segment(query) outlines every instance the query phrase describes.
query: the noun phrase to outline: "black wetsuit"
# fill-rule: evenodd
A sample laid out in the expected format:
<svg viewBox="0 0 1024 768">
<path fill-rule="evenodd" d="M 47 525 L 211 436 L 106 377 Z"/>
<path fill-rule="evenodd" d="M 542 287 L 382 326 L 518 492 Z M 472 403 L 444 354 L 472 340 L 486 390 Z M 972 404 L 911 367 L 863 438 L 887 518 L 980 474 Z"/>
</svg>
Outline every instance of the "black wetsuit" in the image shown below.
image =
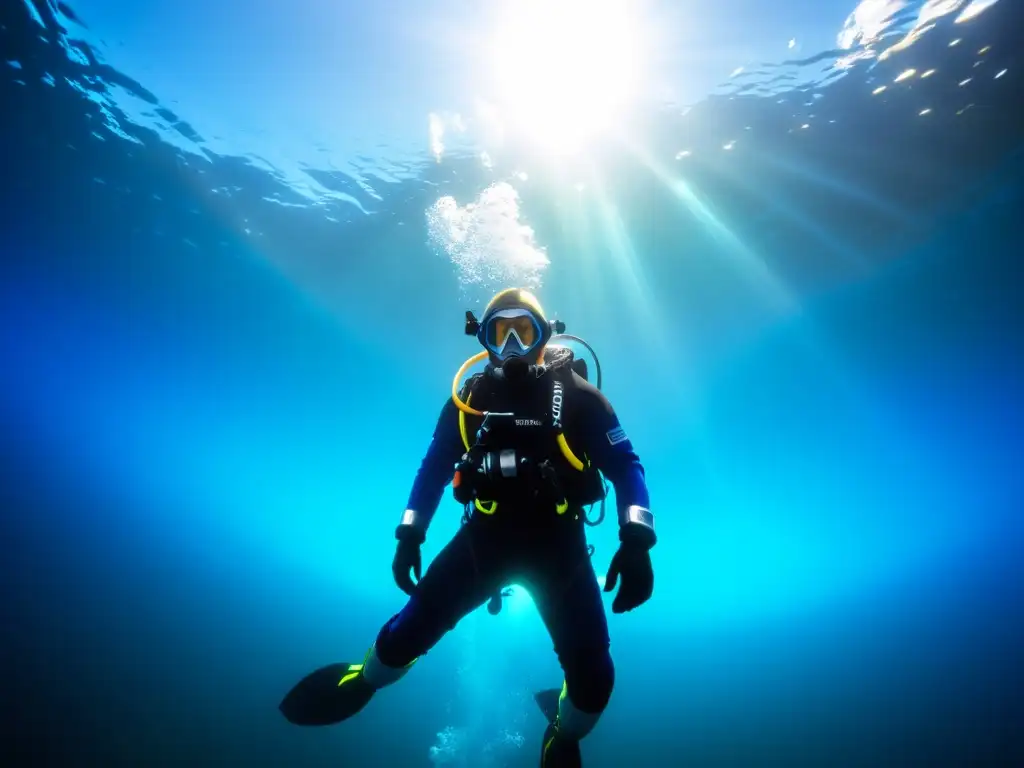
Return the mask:
<svg viewBox="0 0 1024 768">
<path fill-rule="evenodd" d="M 553 640 L 573 705 L 586 712 L 601 712 L 609 700 L 614 680 L 607 623 L 600 589 L 586 544 L 581 505 L 595 501 L 580 490 L 582 475 L 557 456 L 570 510 L 559 516 L 550 505 L 531 505 L 527 502 L 503 501 L 493 515 L 474 513 L 433 560 L 406 606 L 380 629 L 375 648 L 382 663 L 392 667 L 403 667 L 433 647 L 460 619 L 483 604 L 503 587 L 514 582 L 527 587 Z M 634 505 L 650 508 L 642 465 L 608 401 L 600 391 L 563 365 L 524 383 L 510 383 L 493 376 L 489 370 L 474 382 L 472 405 L 488 411 L 507 411 L 548 424 L 558 420 L 572 451 L 604 474 L 615 490 L 619 509 Z M 417 475 L 407 508 L 416 512 L 425 531 L 465 449 L 460 433 L 458 409 L 449 399 L 442 410 L 429 449 Z M 564 397 L 560 411 L 551 399 L 554 378 L 563 384 Z M 472 444 L 480 419 L 467 419 L 469 440 Z"/>
</svg>

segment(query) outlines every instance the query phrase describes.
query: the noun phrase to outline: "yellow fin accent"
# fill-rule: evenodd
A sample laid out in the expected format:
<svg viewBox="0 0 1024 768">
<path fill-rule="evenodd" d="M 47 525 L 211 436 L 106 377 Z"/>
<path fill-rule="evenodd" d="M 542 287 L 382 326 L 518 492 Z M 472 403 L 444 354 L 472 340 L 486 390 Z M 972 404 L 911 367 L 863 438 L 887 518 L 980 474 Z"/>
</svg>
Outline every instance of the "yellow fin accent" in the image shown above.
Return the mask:
<svg viewBox="0 0 1024 768">
<path fill-rule="evenodd" d="M 346 683 L 358 677 L 360 673 L 356 672 L 354 673 L 349 673 L 342 677 L 338 684 L 338 688 L 342 686 Z"/>
<path fill-rule="evenodd" d="M 553 735 L 544 745 L 542 753 L 542 764 L 541 768 L 545 768 L 547 765 L 547 760 L 549 751 L 557 735 Z"/>
</svg>

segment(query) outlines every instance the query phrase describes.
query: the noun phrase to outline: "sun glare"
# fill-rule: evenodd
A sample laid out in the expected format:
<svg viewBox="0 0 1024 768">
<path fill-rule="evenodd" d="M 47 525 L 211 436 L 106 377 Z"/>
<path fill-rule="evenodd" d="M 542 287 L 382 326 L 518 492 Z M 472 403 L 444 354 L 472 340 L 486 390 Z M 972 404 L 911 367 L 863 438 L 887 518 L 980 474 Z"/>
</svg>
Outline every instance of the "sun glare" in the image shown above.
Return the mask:
<svg viewBox="0 0 1024 768">
<path fill-rule="evenodd" d="M 487 50 L 492 62 L 493 96 L 506 126 L 551 150 L 561 152 L 577 149 L 596 136 L 614 130 L 641 85 L 644 42 L 639 16 L 641 2 L 626 0 L 520 0 L 507 3 L 498 18 L 496 34 Z"/>
</svg>

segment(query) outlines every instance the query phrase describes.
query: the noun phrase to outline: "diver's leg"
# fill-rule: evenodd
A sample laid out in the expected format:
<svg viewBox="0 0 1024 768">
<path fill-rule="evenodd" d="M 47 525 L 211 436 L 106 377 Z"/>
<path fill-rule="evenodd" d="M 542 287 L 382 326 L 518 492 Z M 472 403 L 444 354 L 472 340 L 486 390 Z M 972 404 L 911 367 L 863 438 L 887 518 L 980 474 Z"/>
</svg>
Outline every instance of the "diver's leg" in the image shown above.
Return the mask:
<svg viewBox="0 0 1024 768">
<path fill-rule="evenodd" d="M 466 615 L 486 602 L 500 587 L 503 576 L 504 553 L 489 521 L 476 519 L 464 525 L 431 563 L 404 608 L 382 627 L 363 667 L 363 675 L 366 681 L 376 689 L 395 682 L 403 676 L 413 662 L 431 648 Z"/>
<path fill-rule="evenodd" d="M 608 626 L 600 588 L 587 548 L 582 526 L 575 526 L 541 548 L 534 572 L 534 600 L 553 641 L 565 678 L 561 691 L 554 690 L 537 694 L 537 701 L 552 721 L 545 736 L 541 765 L 546 766 L 565 766 L 580 765 L 578 742 L 594 728 L 610 699 L 614 683 L 614 667 L 610 653 Z"/>
<path fill-rule="evenodd" d="M 287 694 L 280 706 L 282 713 L 293 724 L 317 726 L 333 724 L 353 716 L 367 705 L 376 691 L 399 680 L 418 657 L 427 651 L 464 616 L 484 603 L 500 586 L 507 556 L 489 525 L 471 522 L 464 525 L 432 562 L 405 607 L 383 626 L 362 664 L 334 664 L 323 667 L 306 676 Z"/>
</svg>

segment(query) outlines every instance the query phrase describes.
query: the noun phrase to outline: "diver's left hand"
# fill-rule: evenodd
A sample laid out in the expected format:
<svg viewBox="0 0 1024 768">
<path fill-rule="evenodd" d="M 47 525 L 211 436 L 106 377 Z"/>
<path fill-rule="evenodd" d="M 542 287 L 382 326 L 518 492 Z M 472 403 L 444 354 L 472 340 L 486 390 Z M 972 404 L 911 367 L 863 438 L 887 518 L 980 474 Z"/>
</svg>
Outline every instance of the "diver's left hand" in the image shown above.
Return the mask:
<svg viewBox="0 0 1024 768">
<path fill-rule="evenodd" d="M 630 611 L 646 602 L 653 594 L 654 573 L 649 548 L 634 542 L 626 541 L 621 544 L 612 559 L 605 581 L 604 592 L 613 592 L 621 575 L 621 586 L 613 601 L 612 612 L 618 614 Z"/>
<path fill-rule="evenodd" d="M 407 595 L 412 596 L 421 577 L 422 559 L 420 542 L 416 539 L 409 538 L 398 541 L 392 565 L 393 578 L 397 586 Z M 410 570 L 415 576 L 416 582 L 415 584 L 410 576 Z"/>
</svg>

